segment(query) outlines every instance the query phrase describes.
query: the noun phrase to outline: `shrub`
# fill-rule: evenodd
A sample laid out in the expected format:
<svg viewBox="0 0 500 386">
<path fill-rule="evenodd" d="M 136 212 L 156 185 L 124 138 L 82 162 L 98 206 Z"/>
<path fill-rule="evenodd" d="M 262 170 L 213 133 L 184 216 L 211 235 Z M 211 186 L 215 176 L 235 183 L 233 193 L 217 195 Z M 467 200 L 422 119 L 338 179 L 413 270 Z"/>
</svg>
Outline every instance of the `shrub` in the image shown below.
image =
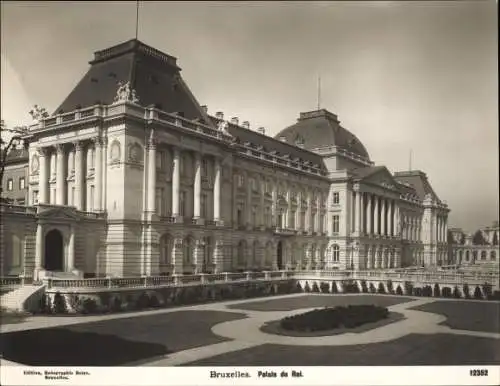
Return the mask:
<svg viewBox="0 0 500 386">
<path fill-rule="evenodd" d="M 465 298 L 470 298 L 470 290 L 468 284 L 464 284 L 463 287 L 463 293 Z"/>
<path fill-rule="evenodd" d="M 495 290 L 491 296 L 490 300 L 500 300 L 500 291 L 496 290 Z"/>
<path fill-rule="evenodd" d="M 295 286 L 295 292 L 302 292 L 303 290 L 299 282 L 297 282 Z"/>
<path fill-rule="evenodd" d="M 343 284 L 343 289 L 345 293 L 360 293 L 359 288 L 356 282 L 346 282 L 344 283 Z"/>
<path fill-rule="evenodd" d="M 414 287 L 412 283 L 408 281 L 405 281 L 404 284 L 405 292 L 406 294 L 411 296 L 413 293 L 413 289 Z"/>
<path fill-rule="evenodd" d="M 367 284 L 365 280 L 362 280 L 361 283 L 361 288 L 363 293 L 368 293 L 368 288 Z"/>
<path fill-rule="evenodd" d="M 391 294 L 394 294 L 394 291 L 393 284 L 392 280 L 388 280 L 387 283 L 387 292 Z"/>
<path fill-rule="evenodd" d="M 329 284 L 326 282 L 321 282 L 320 285 L 320 289 L 322 293 L 329 293 Z"/>
<path fill-rule="evenodd" d="M 104 309 L 109 309 L 110 305 L 111 297 L 109 293 L 108 292 L 104 292 L 99 295 L 100 302 Z"/>
<path fill-rule="evenodd" d="M 372 283 L 370 283 L 369 290 L 370 288 L 370 293 L 376 293 L 376 288 L 374 284 Z"/>
<path fill-rule="evenodd" d="M 79 296 L 76 294 L 73 293 L 68 295 L 68 304 L 71 309 L 77 312 L 81 311 L 80 310 L 80 305 L 81 307 Z"/>
<path fill-rule="evenodd" d="M 453 292 L 453 297 L 456 298 L 461 298 L 461 295 L 457 286 L 455 286 Z"/>
<path fill-rule="evenodd" d="M 403 295 L 403 291 L 400 285 L 398 285 L 396 289 L 396 294 L 399 295 Z"/>
<path fill-rule="evenodd" d="M 439 285 L 436 283 L 434 286 L 433 292 L 433 296 L 436 297 L 440 297 L 441 295 L 441 293 Z"/>
<path fill-rule="evenodd" d="M 122 311 L 122 301 L 120 295 L 118 295 L 114 297 L 112 302 L 111 305 L 111 311 L 114 312 L 118 312 Z"/>
<path fill-rule="evenodd" d="M 477 299 L 483 299 L 483 298 L 482 294 L 481 289 L 478 285 L 477 287 L 476 285 L 474 293 L 474 298 Z"/>
<path fill-rule="evenodd" d="M 429 285 L 427 285 L 423 287 L 422 292 L 422 296 L 429 297 L 431 297 L 433 292 L 432 287 Z"/>
<path fill-rule="evenodd" d="M 346 307 L 342 306 L 333 308 L 331 307 L 326 307 L 322 309 L 317 309 L 304 313 L 283 318 L 280 322 L 281 327 L 286 330 L 299 331 L 319 331 L 333 329 L 343 326 L 347 328 L 353 328 L 368 323 L 377 321 L 388 317 L 389 313 L 387 308 L 380 307 L 372 305 L 360 305 L 352 306 L 350 305 Z"/>
<path fill-rule="evenodd" d="M 142 292 L 138 297 L 136 300 L 135 304 L 135 308 L 141 310 L 139 309 L 143 309 L 148 308 L 150 300 L 148 295 L 146 292 Z"/>
<path fill-rule="evenodd" d="M 304 288 L 304 292 L 311 292 L 311 288 L 310 287 L 309 282 L 306 281 Z"/>
<path fill-rule="evenodd" d="M 441 292 L 441 296 L 448 298 L 452 297 L 452 289 L 449 287 L 443 287 L 442 291 Z"/>
<path fill-rule="evenodd" d="M 153 293 L 150 297 L 149 300 L 149 307 L 154 308 L 158 308 L 160 307 L 160 303 L 156 294 Z"/>
<path fill-rule="evenodd" d="M 413 295 L 416 296 L 423 296 L 423 288 L 418 287 L 414 287 L 413 290 Z"/>
<path fill-rule="evenodd" d="M 485 300 L 486 299 L 491 299 L 492 295 L 492 285 L 487 283 L 484 283 L 482 287 Z"/>
<path fill-rule="evenodd" d="M 338 289 L 337 283 L 334 281 L 333 280 L 332 285 L 331 292 L 333 293 L 337 293 L 339 292 Z"/>
<path fill-rule="evenodd" d="M 86 298 L 82 301 L 81 306 L 81 312 L 85 314 L 91 314 L 96 313 L 98 308 L 97 303 L 94 299 L 90 298 Z"/>
<path fill-rule="evenodd" d="M 63 295 L 58 291 L 59 292 L 56 292 L 54 297 L 53 306 L 54 313 L 58 314 L 62 314 L 67 313 L 67 308 L 66 301 Z"/>
<path fill-rule="evenodd" d="M 320 292 L 320 290 L 317 283 L 315 282 L 314 282 L 311 289 L 311 292 L 318 293 Z"/>
<path fill-rule="evenodd" d="M 382 282 L 380 282 L 378 286 L 378 288 L 377 292 L 380 294 L 385 294 L 386 292 L 384 286 Z"/>
</svg>

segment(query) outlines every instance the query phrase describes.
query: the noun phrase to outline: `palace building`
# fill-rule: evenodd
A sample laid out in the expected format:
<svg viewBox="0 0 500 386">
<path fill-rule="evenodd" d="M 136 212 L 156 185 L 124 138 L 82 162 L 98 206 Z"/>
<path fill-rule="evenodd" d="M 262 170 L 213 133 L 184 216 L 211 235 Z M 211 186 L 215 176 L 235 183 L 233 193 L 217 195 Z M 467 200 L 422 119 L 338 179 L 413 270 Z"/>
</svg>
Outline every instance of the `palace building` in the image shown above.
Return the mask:
<svg viewBox="0 0 500 386">
<path fill-rule="evenodd" d="M 39 107 L 32 111 L 34 121 L 24 139 L 29 153 L 26 166 L 27 201 L 25 206 L 2 204 L 2 276 L 22 274 L 39 278 L 54 277 L 150 276 L 171 274 L 263 270 L 358 270 L 393 269 L 412 266 L 438 266 L 448 263 L 447 229 L 448 207 L 435 193 L 425 173 L 413 170 L 391 173 L 386 167 L 374 164 L 360 139 L 341 125 L 336 115 L 324 109 L 300 113 L 297 121 L 278 133 L 274 138 L 235 117 L 228 119 L 220 111 L 210 116 L 206 107 L 200 105 L 184 81 L 175 58 L 135 40 L 95 52 L 88 71 L 51 116 Z"/>
</svg>

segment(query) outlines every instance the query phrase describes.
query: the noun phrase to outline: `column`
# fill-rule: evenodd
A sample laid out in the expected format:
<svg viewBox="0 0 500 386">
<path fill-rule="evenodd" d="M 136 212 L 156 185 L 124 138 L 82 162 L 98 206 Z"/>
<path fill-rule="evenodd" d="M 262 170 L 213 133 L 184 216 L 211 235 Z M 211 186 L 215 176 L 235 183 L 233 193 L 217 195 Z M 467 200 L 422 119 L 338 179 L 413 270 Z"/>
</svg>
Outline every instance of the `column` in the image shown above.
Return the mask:
<svg viewBox="0 0 500 386">
<path fill-rule="evenodd" d="M 102 171 L 101 194 L 101 210 L 107 210 L 107 171 L 108 149 L 108 138 L 104 136 L 102 146 Z"/>
<path fill-rule="evenodd" d="M 82 158 L 83 147 L 81 142 L 78 141 L 74 143 L 75 149 L 75 194 L 74 201 L 73 205 L 79 210 L 84 210 L 82 201 L 83 193 L 82 195 L 83 187 L 83 166 L 82 162 L 83 156 Z"/>
<path fill-rule="evenodd" d="M 215 159 L 214 165 L 215 169 L 214 192 L 214 221 L 218 222 L 219 221 L 221 220 L 220 205 L 221 181 L 221 167 L 220 160 L 217 156 Z"/>
<path fill-rule="evenodd" d="M 101 204 L 102 196 L 102 142 L 101 138 L 97 137 L 94 139 L 95 143 L 95 150 L 94 181 L 95 185 L 94 204 L 94 211 L 102 211 L 102 202 Z"/>
<path fill-rule="evenodd" d="M 37 226 L 36 238 L 35 255 L 35 270 L 39 270 L 42 269 L 43 261 L 44 245 L 44 241 L 43 228 L 42 224 L 38 223 Z"/>
<path fill-rule="evenodd" d="M 180 184 L 180 152 L 178 148 L 174 148 L 173 161 L 172 189 L 172 217 L 179 217 L 179 206 Z"/>
<path fill-rule="evenodd" d="M 148 164 L 147 193 L 147 211 L 152 214 L 156 212 L 156 145 L 154 141 L 150 140 L 147 145 L 148 157 Z"/>
<path fill-rule="evenodd" d="M 381 201 L 381 225 L 380 234 L 382 235 L 386 235 L 385 229 L 386 219 L 386 211 L 385 198 L 382 198 Z"/>
<path fill-rule="evenodd" d="M 75 252 L 75 230 L 73 226 L 72 226 L 70 230 L 70 235 L 68 245 L 68 257 L 67 261 L 66 272 L 71 272 L 74 270 Z"/>
<path fill-rule="evenodd" d="M 361 192 L 358 191 L 353 194 L 355 194 L 354 205 L 354 230 L 357 235 L 361 234 L 360 233 L 360 222 L 361 202 Z"/>
<path fill-rule="evenodd" d="M 307 232 L 312 232 L 312 226 L 311 222 L 312 214 L 312 199 L 311 195 L 312 195 L 311 191 L 308 191 L 307 194 L 307 206 L 305 222 L 305 227 Z"/>
<path fill-rule="evenodd" d="M 48 165 L 49 151 L 45 148 L 38 148 L 39 160 L 39 191 L 38 195 L 39 199 L 39 203 L 46 204 L 49 202 L 48 187 Z M 32 198 L 29 199 L 32 200 Z"/>
<path fill-rule="evenodd" d="M 358 191 L 359 197 L 359 228 L 361 236 L 365 232 L 364 225 L 364 221 L 365 215 L 364 210 L 365 212 L 364 197 L 364 193 L 360 191 L 359 193 Z"/>
<path fill-rule="evenodd" d="M 396 202 L 395 205 L 395 234 L 396 236 L 400 236 L 401 228 L 401 223 L 400 218 L 399 207 Z"/>
<path fill-rule="evenodd" d="M 252 186 L 249 179 L 254 177 L 249 173 L 247 171 L 245 174 L 245 180 L 247 184 L 246 187 L 246 196 L 245 209 L 246 224 L 247 228 L 248 226 L 252 227 L 253 225 L 251 219 L 252 221 Z"/>
<path fill-rule="evenodd" d="M 376 235 L 380 234 L 379 223 L 379 198 L 378 196 L 374 196 L 374 214 L 373 218 L 374 226 L 374 234 Z"/>
<path fill-rule="evenodd" d="M 372 226 L 372 197 L 369 193 L 367 196 L 366 216 L 367 214 L 366 225 L 366 232 L 369 236 L 370 235 L 373 233 Z"/>
<path fill-rule="evenodd" d="M 65 205 L 65 189 L 66 181 L 64 170 L 65 161 L 64 145 L 58 144 L 56 148 L 57 150 L 57 164 L 56 187 L 56 205 Z"/>
<path fill-rule="evenodd" d="M 388 203 L 388 234 L 389 236 L 393 236 L 393 200 L 389 200 Z"/>
<path fill-rule="evenodd" d="M 194 188 L 194 210 L 193 214 L 195 219 L 199 219 L 201 212 L 201 157 L 200 153 L 196 152 L 195 155 L 195 165 Z"/>
</svg>

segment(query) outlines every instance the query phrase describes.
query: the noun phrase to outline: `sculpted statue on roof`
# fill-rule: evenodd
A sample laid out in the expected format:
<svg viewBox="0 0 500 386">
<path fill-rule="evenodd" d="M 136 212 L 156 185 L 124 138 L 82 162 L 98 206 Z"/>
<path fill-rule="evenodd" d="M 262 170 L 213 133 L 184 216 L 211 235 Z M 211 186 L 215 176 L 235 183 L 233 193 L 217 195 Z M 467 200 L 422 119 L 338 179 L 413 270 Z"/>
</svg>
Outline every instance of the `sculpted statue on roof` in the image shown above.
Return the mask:
<svg viewBox="0 0 500 386">
<path fill-rule="evenodd" d="M 228 134 L 227 128 L 228 126 L 228 122 L 223 120 L 221 120 L 218 124 L 218 130 L 222 131 L 223 133 Z"/>
<path fill-rule="evenodd" d="M 117 92 L 117 94 L 114 100 L 115 102 L 128 101 L 135 103 L 136 103 L 140 102 L 136 94 L 136 91 L 130 86 L 130 82 L 123 83 L 119 82 L 119 86 Z"/>
<path fill-rule="evenodd" d="M 38 105 L 34 105 L 34 107 L 29 113 L 32 117 L 33 121 L 37 122 L 44 118 L 47 118 L 49 115 L 45 108 L 39 107 Z"/>
</svg>

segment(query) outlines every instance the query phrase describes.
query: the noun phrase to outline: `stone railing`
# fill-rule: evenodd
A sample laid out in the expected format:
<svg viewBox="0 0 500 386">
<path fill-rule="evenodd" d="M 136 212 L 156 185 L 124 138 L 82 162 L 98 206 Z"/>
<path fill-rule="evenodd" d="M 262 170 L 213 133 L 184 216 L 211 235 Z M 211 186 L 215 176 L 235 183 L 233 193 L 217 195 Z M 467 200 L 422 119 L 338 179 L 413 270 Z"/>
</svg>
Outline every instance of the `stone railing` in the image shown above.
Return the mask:
<svg viewBox="0 0 500 386">
<path fill-rule="evenodd" d="M 336 280 L 397 281 L 407 281 L 417 283 L 438 284 L 465 284 L 478 285 L 488 283 L 498 288 L 499 282 L 499 274 L 495 272 L 459 273 L 454 272 L 422 271 L 370 271 L 322 270 L 298 270 L 294 271 L 279 271 L 247 272 L 181 275 L 110 278 L 78 279 L 66 279 L 48 278 L 44 279 L 48 289 L 98 290 L 117 289 L 152 288 L 156 287 L 171 286 L 175 287 L 180 286 L 200 284 L 209 284 L 252 281 L 266 281 L 291 279 L 308 280 Z M 12 281 L 20 284 L 20 278 L 3 278 Z"/>
<path fill-rule="evenodd" d="M 0 211 L 6 213 L 30 214 L 34 214 L 33 215 L 37 213 L 36 207 L 30 206 L 15 205 L 3 203 L 0 203 Z"/>
<path fill-rule="evenodd" d="M 65 279 L 47 278 L 43 280 L 49 289 L 95 290 L 118 289 L 151 288 L 169 286 L 175 287 L 189 285 L 211 283 L 209 284 L 236 282 L 255 281 L 284 280 L 293 278 L 292 272 L 282 271 L 266 271 L 264 272 L 221 273 L 213 274 L 175 275 L 169 276 L 154 276 L 134 277 L 112 278 L 74 279 Z"/>
</svg>

